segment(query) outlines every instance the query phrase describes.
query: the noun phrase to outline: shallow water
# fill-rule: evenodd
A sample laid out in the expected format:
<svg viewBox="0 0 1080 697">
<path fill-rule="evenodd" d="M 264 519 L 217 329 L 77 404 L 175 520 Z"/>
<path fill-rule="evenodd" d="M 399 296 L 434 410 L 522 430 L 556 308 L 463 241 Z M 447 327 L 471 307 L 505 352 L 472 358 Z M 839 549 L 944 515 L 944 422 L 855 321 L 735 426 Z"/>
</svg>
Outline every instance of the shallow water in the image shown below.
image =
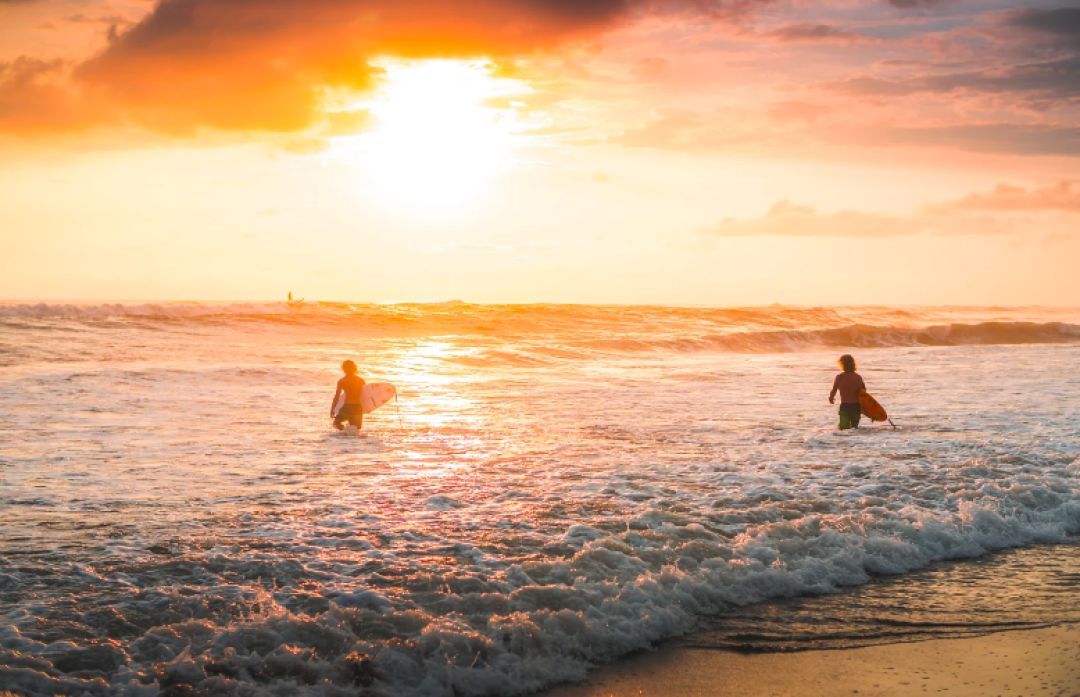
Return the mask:
<svg viewBox="0 0 1080 697">
<path fill-rule="evenodd" d="M 757 308 L 734 310 L 448 305 L 427 306 L 0 306 L 0 508 L 0 685 L 29 694 L 155 694 L 163 689 L 222 694 L 329 694 L 511 695 L 581 676 L 587 667 L 698 627 L 704 617 L 746 617 L 739 608 L 764 599 L 841 592 L 881 575 L 908 574 L 937 560 L 973 558 L 995 549 L 1065 541 L 1080 529 L 1080 312 L 1021 309 Z M 900 426 L 834 432 L 835 409 L 825 402 L 838 350 L 855 346 L 865 380 Z M 331 432 L 328 417 L 337 363 L 355 357 L 367 378 L 397 384 L 401 400 L 369 416 L 362 438 Z M 916 573 L 889 595 L 901 607 L 923 577 Z M 872 629 L 851 621 L 840 630 L 869 640 Z"/>
<path fill-rule="evenodd" d="M 960 561 L 940 562 L 906 575 L 877 577 L 865 585 L 841 593 L 774 600 L 731 609 L 703 620 L 696 632 L 672 642 L 678 646 L 751 652 L 762 652 L 852 648 L 887 643 L 970 636 L 1080 622 L 1080 541 L 1062 545 L 1043 545 L 1013 549 Z"/>
</svg>

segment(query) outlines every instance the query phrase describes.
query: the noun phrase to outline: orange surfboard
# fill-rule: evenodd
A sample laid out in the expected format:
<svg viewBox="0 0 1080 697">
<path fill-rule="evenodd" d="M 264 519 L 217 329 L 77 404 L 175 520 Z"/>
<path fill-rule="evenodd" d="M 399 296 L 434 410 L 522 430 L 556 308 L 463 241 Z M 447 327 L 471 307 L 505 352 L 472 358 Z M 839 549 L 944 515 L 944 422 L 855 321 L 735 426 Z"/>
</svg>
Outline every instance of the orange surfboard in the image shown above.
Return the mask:
<svg viewBox="0 0 1080 697">
<path fill-rule="evenodd" d="M 886 411 L 874 397 L 864 390 L 861 393 L 859 399 L 862 414 L 874 422 L 888 420 L 888 415 Z"/>
</svg>

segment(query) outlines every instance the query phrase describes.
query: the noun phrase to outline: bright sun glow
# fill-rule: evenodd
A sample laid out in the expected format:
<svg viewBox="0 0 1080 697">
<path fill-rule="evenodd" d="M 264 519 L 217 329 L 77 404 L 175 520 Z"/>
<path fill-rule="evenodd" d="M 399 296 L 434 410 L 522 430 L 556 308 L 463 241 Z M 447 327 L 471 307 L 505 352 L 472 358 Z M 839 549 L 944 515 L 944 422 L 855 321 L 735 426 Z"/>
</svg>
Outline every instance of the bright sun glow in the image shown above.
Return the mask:
<svg viewBox="0 0 1080 697">
<path fill-rule="evenodd" d="M 408 211 L 441 213 L 465 208 L 484 192 L 497 172 L 507 164 L 516 127 L 516 109 L 511 97 L 527 93 L 528 87 L 518 80 L 493 76 L 491 66 L 483 61 L 430 60 L 404 62 L 386 60 L 379 65 L 385 71 L 381 86 L 366 105 L 376 122 L 374 130 L 358 138 L 356 154 L 364 166 L 366 184 L 395 206 L 407 206 Z"/>
</svg>

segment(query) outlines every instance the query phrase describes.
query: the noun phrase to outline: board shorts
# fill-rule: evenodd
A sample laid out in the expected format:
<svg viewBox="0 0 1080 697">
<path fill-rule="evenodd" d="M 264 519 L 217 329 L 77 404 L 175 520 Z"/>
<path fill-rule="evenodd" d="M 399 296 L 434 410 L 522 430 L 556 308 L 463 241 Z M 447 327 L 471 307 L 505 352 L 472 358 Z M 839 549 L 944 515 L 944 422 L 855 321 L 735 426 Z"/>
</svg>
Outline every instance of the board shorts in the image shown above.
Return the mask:
<svg viewBox="0 0 1080 697">
<path fill-rule="evenodd" d="M 861 419 L 861 405 L 858 403 L 842 403 L 839 408 L 839 429 L 844 430 L 858 427 Z"/>
<path fill-rule="evenodd" d="M 357 404 L 344 404 L 334 418 L 334 425 L 340 424 L 346 421 L 352 425 L 359 427 L 362 425 L 363 413 L 361 405 Z"/>
</svg>

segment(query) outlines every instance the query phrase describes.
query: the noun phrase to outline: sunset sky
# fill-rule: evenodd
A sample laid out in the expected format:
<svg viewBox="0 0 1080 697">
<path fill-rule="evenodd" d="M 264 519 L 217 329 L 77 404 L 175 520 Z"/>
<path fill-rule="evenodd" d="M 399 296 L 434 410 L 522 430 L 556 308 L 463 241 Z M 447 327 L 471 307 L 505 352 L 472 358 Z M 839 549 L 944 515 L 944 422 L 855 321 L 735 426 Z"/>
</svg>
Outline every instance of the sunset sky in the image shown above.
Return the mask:
<svg viewBox="0 0 1080 697">
<path fill-rule="evenodd" d="M 392 0 L 0 0 L 0 300 L 282 299 L 288 290 L 308 299 L 363 301 L 432 300 L 713 304 L 1080 304 L 1080 8 L 1075 3 L 944 0 Z"/>
</svg>

